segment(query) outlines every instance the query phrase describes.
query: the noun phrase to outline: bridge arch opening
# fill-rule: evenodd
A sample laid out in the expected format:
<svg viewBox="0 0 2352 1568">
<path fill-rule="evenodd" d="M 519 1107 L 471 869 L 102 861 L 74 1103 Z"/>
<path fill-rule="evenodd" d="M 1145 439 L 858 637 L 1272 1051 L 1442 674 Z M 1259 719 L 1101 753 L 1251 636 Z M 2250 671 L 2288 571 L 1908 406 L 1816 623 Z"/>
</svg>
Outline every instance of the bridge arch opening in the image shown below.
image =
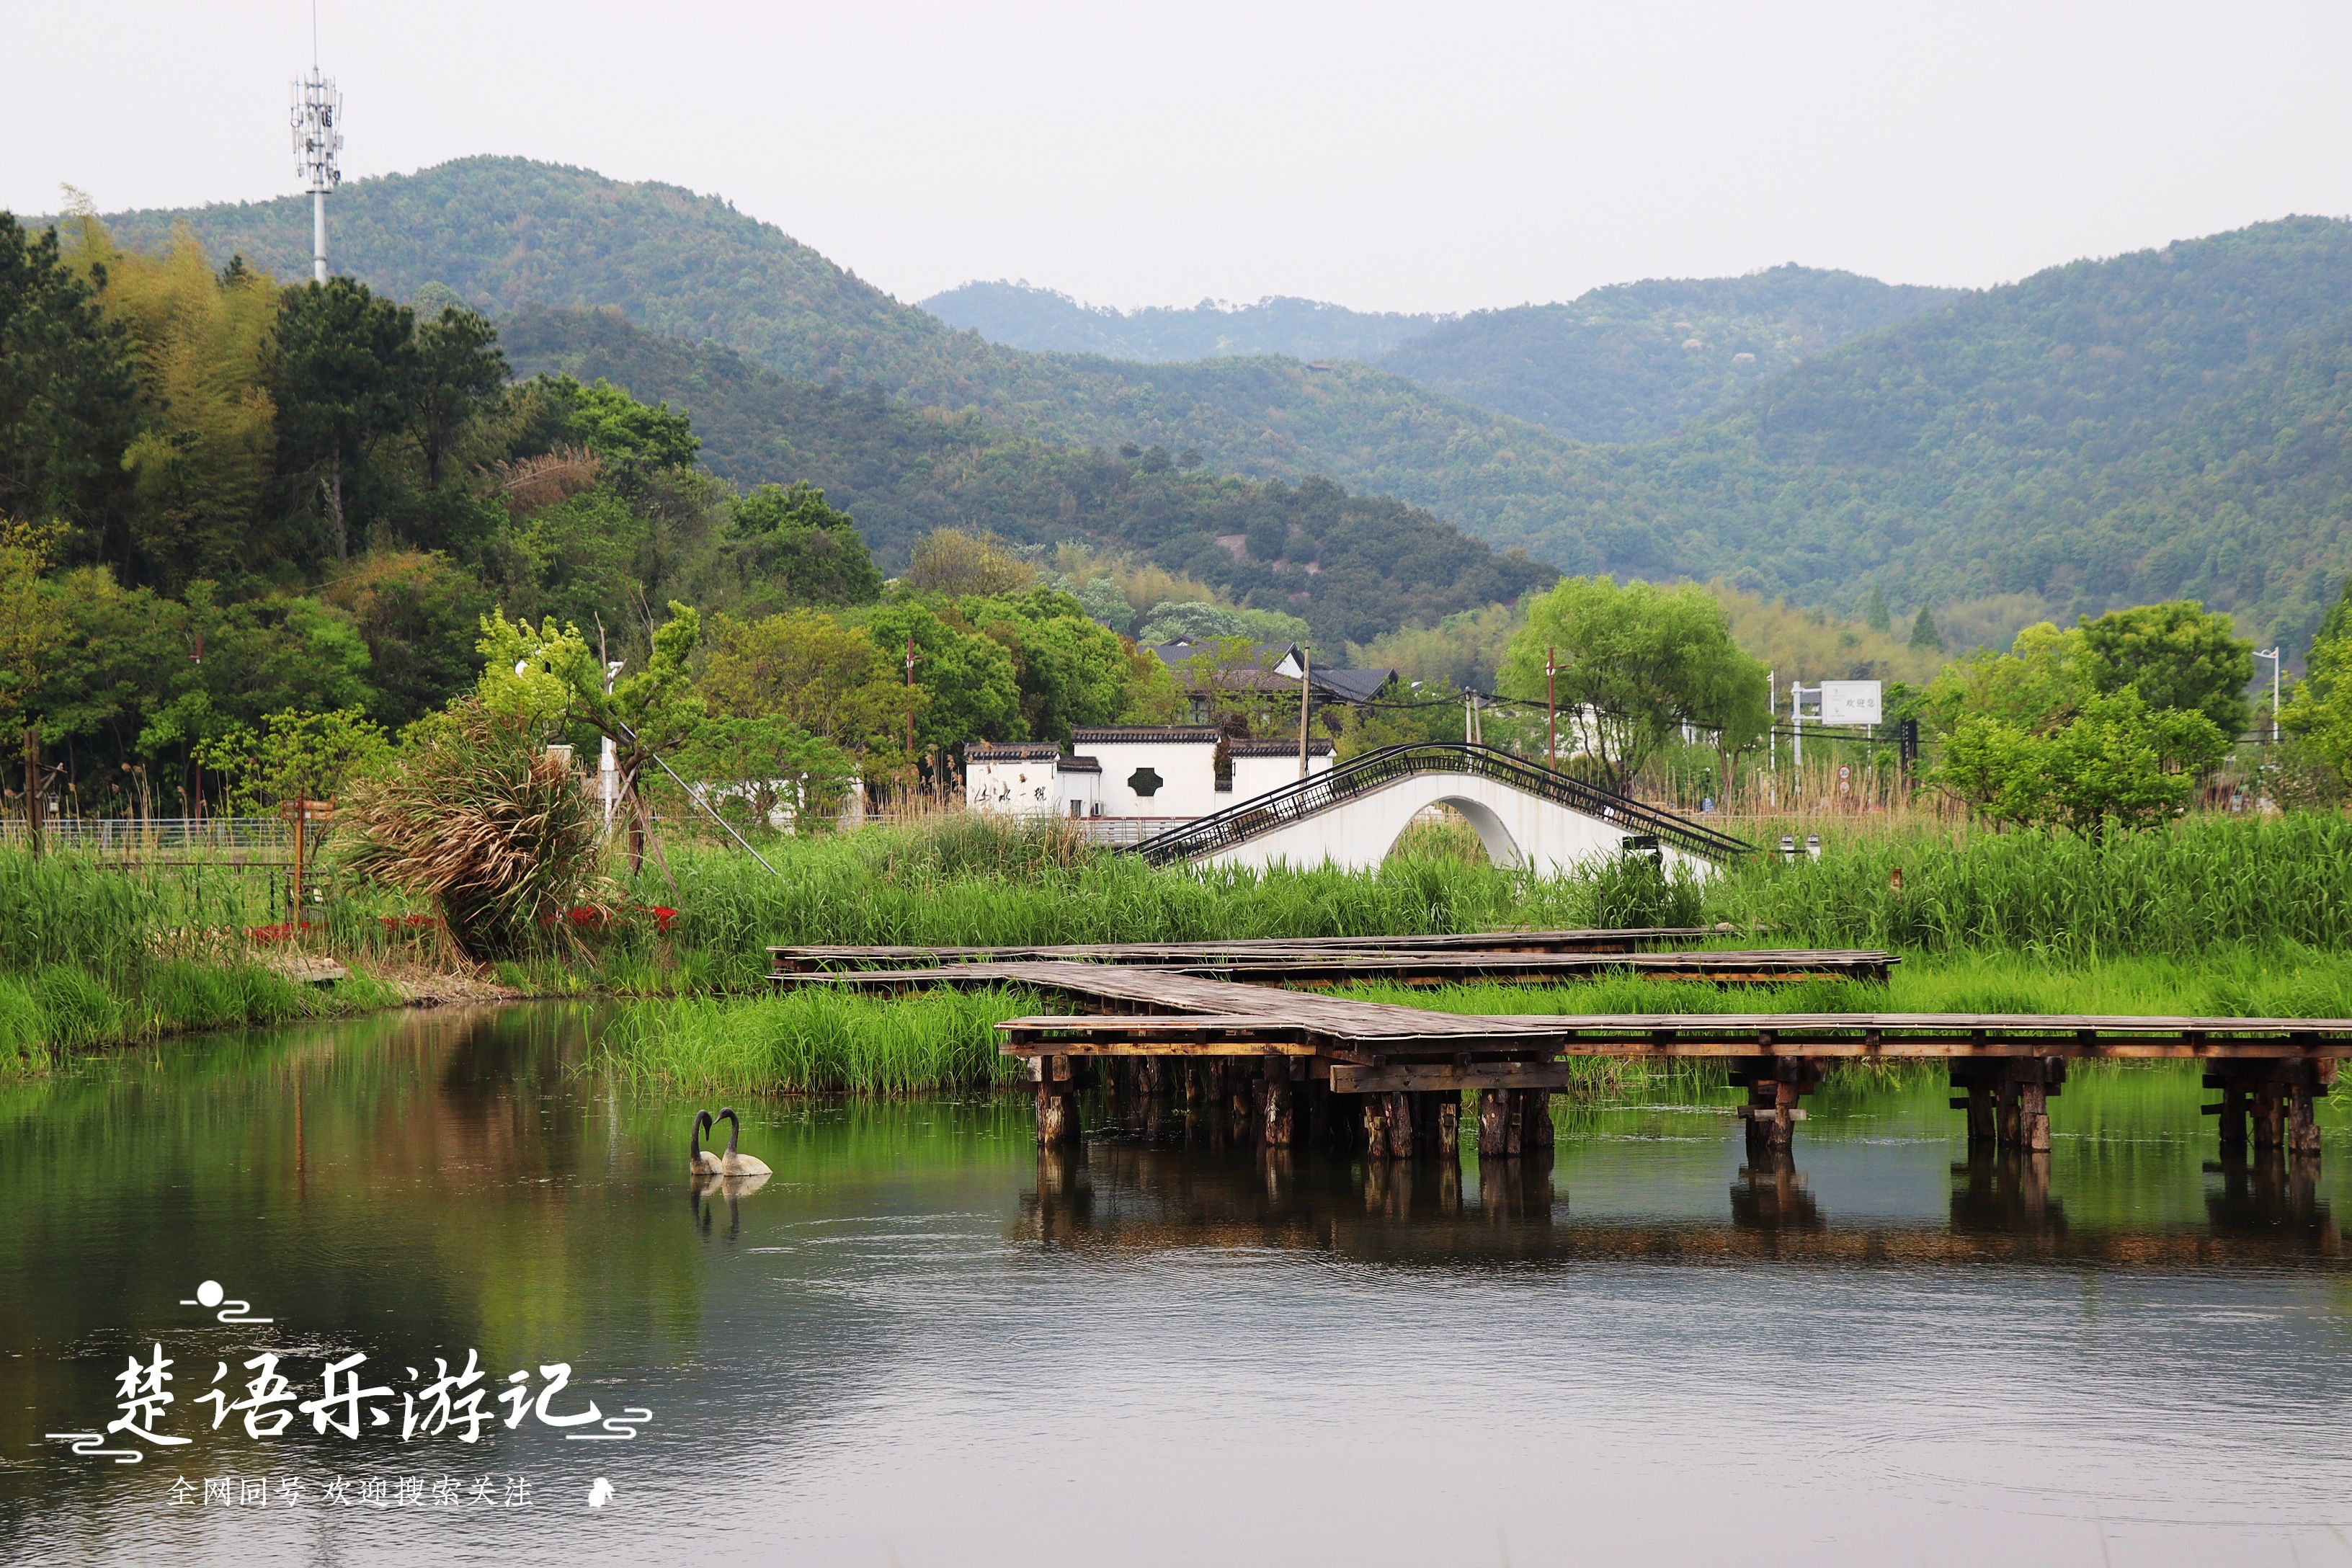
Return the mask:
<svg viewBox="0 0 2352 1568">
<path fill-rule="evenodd" d="M 1446 807 L 1465 819 L 1480 837 L 1490 863 L 1497 868 L 1518 868 L 1526 862 L 1520 847 L 1495 811 L 1476 800 L 1454 795 L 1443 795 L 1425 803 L 1421 811 L 1432 805 Z M 1394 854 L 1396 846 L 1421 814 L 1417 809 L 1381 855 L 1383 861 Z"/>
</svg>

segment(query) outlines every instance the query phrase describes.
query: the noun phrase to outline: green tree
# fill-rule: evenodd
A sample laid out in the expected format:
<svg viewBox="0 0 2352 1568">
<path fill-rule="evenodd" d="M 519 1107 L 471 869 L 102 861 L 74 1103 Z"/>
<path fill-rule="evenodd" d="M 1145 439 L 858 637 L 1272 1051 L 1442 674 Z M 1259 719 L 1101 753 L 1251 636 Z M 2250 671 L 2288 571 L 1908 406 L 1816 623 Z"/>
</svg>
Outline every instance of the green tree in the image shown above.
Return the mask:
<svg viewBox="0 0 2352 1568">
<path fill-rule="evenodd" d="M 2043 733 L 2069 721 L 2095 689 L 2088 669 L 2084 632 L 2079 627 L 2062 631 L 2045 621 L 2021 629 L 2007 654 L 1981 647 L 1945 667 L 1921 694 L 1919 710 L 1937 731 L 1955 733 L 1964 717 L 1984 716 L 2027 733 Z"/>
<path fill-rule="evenodd" d="M 963 599 L 955 607 L 969 626 L 1000 644 L 1012 658 L 1019 689 L 1022 716 L 1030 736 L 1066 741 L 1073 726 L 1108 724 L 1128 706 L 1129 684 L 1136 674 L 1122 639 L 1087 616 L 1076 599 L 1055 589 L 1035 589 L 1024 595 Z"/>
<path fill-rule="evenodd" d="M 1908 640 L 1908 647 L 1914 650 L 1943 651 L 1945 645 L 1927 606 L 1923 605 L 1915 619 Z"/>
<path fill-rule="evenodd" d="M 747 614 L 798 604 L 858 605 L 875 602 L 884 582 L 849 514 L 827 505 L 823 490 L 802 481 L 788 488 L 765 484 L 735 500 L 729 509 L 728 535 L 724 548 Z"/>
<path fill-rule="evenodd" d="M 902 748 L 906 715 L 928 706 L 928 692 L 905 685 L 899 668 L 866 630 L 821 611 L 802 609 L 745 622 L 722 614 L 714 620 L 702 680 L 709 705 L 722 716 L 779 720 L 856 754 L 881 748 L 895 756 Z"/>
<path fill-rule="evenodd" d="M 1864 623 L 1869 629 L 1883 634 L 1891 634 L 1892 620 L 1890 605 L 1883 586 L 1873 584 L 1865 609 Z"/>
<path fill-rule="evenodd" d="M 552 383 L 560 398 L 568 405 L 571 431 L 575 438 L 624 475 L 641 475 L 693 466 L 701 447 L 687 415 L 672 411 L 665 401 L 647 405 L 603 378 L 584 386 L 569 376 L 560 376 Z"/>
<path fill-rule="evenodd" d="M 348 560 L 352 534 L 347 501 L 352 482 L 375 444 L 404 421 L 404 395 L 414 384 L 414 318 L 408 310 L 345 277 L 289 289 L 282 296 L 270 368 L 272 398 L 277 408 L 281 471 L 318 489 L 339 563 Z"/>
<path fill-rule="evenodd" d="M 1016 668 L 1007 648 L 986 636 L 957 630 L 919 598 L 897 598 L 859 615 L 885 658 L 898 665 L 911 639 L 915 658 L 913 681 L 928 699 L 915 723 L 915 752 L 953 747 L 976 740 L 1011 741 L 1028 738 Z"/>
<path fill-rule="evenodd" d="M 370 679 L 380 695 L 372 715 L 394 730 L 405 726 L 473 686 L 478 668 L 477 642 L 481 616 L 492 606 L 478 581 L 438 553 L 416 552 L 372 552 L 323 586 L 321 597 L 349 616 L 368 649 Z"/>
<path fill-rule="evenodd" d="M 491 405 L 507 383 L 508 368 L 492 325 L 480 315 L 460 307 L 445 306 L 436 317 L 416 323 L 404 384 L 398 390 L 402 412 L 423 464 L 426 488 L 437 490 L 443 484 L 446 467 L 462 432 Z"/>
<path fill-rule="evenodd" d="M 1136 639 L 1140 643 L 1156 645 L 1187 639 L 1198 641 L 1224 637 L 1245 637 L 1254 642 L 1276 645 L 1309 642 L 1309 625 L 1300 618 L 1276 611 L 1232 607 L 1205 601 L 1160 603 L 1150 611 Z"/>
<path fill-rule="evenodd" d="M 266 716 L 257 731 L 240 723 L 202 743 L 196 751 L 201 764 L 228 782 L 226 798 L 241 812 L 258 813 L 289 800 L 334 798 L 349 778 L 383 766 L 393 752 L 385 731 L 354 709 L 320 712 L 289 710 Z"/>
<path fill-rule="evenodd" d="M 275 465 L 277 413 L 270 397 L 265 366 L 278 311 L 278 290 L 268 278 L 236 265 L 215 275 L 192 233 L 183 228 L 161 257 L 118 252 L 95 219 L 84 221 L 82 254 L 93 275 L 104 277 L 100 305 L 131 343 L 142 389 L 141 427 L 123 451 L 121 464 L 131 483 L 124 531 L 124 567 L 139 581 L 173 592 L 195 576 L 250 583 L 262 576 L 268 556 L 285 552 L 289 542 L 262 514 Z"/>
<path fill-rule="evenodd" d="M 1598 762 L 1612 788 L 1624 791 L 1644 764 L 1688 724 L 1722 729 L 1725 745 L 1736 750 L 1760 736 L 1766 672 L 1731 642 L 1725 611 L 1706 590 L 1693 584 L 1665 588 L 1640 582 L 1620 584 L 1606 577 L 1569 578 L 1527 603 L 1527 620 L 1512 639 L 1499 672 L 1505 694 L 1538 703 L 1546 699 L 1546 650 L 1555 650 L 1557 701 L 1565 714 L 1588 710 Z"/>
<path fill-rule="evenodd" d="M 2151 706 L 2129 685 L 2116 692 L 2091 694 L 2065 724 L 2038 734 L 1983 713 L 1963 717 L 1948 741 L 1934 780 L 1982 816 L 2007 824 L 2063 826 L 2087 836 L 2100 836 L 2111 826 L 2135 828 L 2168 819 L 2182 811 L 2200 776 L 2218 764 L 2230 743 L 2220 729 L 2200 711 Z"/>
<path fill-rule="evenodd" d="M 125 333 L 101 312 L 92 291 L 106 282 L 102 266 L 85 282 L 62 260 L 55 229 L 29 237 L 11 215 L 0 211 L 0 518 L 37 521 L 60 518 L 89 536 L 100 558 L 121 561 L 127 547 L 113 521 L 123 480 L 121 455 L 134 431 L 139 387 Z"/>
<path fill-rule="evenodd" d="M 2296 682 L 2278 713 L 2282 725 L 2296 734 L 2335 781 L 2352 777 L 2352 580 L 2348 582 L 2324 618 L 2309 652 L 2305 678 Z"/>
<path fill-rule="evenodd" d="M 952 597 L 1013 595 L 1025 592 L 1039 582 L 1039 569 L 1013 552 L 992 533 L 973 534 L 943 527 L 934 531 L 914 546 L 904 581 L 914 591 Z"/>
<path fill-rule="evenodd" d="M 680 751 L 676 764 L 684 777 L 712 788 L 715 808 L 748 826 L 767 826 L 780 804 L 789 809 L 795 829 L 803 830 L 837 814 L 857 764 L 840 746 L 781 718 L 724 717 L 707 719 Z"/>
<path fill-rule="evenodd" d="M 687 741 L 704 720 L 706 708 L 688 668 L 700 639 L 700 619 L 694 608 L 672 602 L 669 619 L 653 635 L 651 655 L 638 670 L 625 675 L 610 670 L 574 625 L 508 619 L 501 611 L 484 619 L 478 647 L 486 661 L 478 693 L 486 710 L 495 716 L 512 716 L 561 731 L 582 723 L 614 743 L 619 788 L 630 804 L 629 858 L 632 874 L 641 869 L 650 827 L 643 775 L 656 757 Z"/>
<path fill-rule="evenodd" d="M 2226 735 L 2234 737 L 2245 731 L 2251 712 L 2244 692 L 2252 676 L 2252 642 L 2236 637 L 2229 616 L 2207 612 L 2197 600 L 2178 600 L 2111 612 L 2082 623 L 2084 670 L 2097 691 L 2111 694 L 2131 685 L 2150 707 L 2200 712 Z"/>
</svg>

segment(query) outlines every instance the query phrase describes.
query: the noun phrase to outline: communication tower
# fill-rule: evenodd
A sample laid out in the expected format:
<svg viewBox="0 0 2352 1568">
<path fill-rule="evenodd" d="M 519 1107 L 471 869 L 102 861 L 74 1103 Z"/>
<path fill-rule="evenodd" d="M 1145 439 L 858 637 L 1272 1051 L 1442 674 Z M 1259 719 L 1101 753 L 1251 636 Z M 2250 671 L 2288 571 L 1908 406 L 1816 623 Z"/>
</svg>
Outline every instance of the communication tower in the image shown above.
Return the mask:
<svg viewBox="0 0 2352 1568">
<path fill-rule="evenodd" d="M 317 66 L 314 37 L 314 62 L 310 71 L 292 83 L 290 122 L 299 174 L 314 200 L 314 279 L 322 285 L 329 279 L 326 238 L 326 198 L 340 184 L 341 97 L 333 80 L 323 76 Z"/>
</svg>

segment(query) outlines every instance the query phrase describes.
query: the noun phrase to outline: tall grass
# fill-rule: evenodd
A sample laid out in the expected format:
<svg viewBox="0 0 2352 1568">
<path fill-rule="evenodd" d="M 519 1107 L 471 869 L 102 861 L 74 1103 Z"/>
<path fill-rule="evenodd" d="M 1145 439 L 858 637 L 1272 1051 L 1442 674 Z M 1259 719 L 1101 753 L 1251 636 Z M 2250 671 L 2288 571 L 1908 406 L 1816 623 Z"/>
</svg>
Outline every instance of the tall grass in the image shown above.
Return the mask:
<svg viewBox="0 0 2352 1568">
<path fill-rule="evenodd" d="M 598 1045 L 597 1064 L 625 1080 L 675 1090 L 722 1094 L 842 1092 L 867 1095 L 908 1094 L 1018 1081 L 1024 1065 L 998 1055 L 994 1024 L 1045 1010 L 1036 994 L 1017 988 L 991 988 L 971 992 L 932 992 L 896 1000 L 812 989 L 750 999 L 688 998 L 632 1004 L 609 1022 Z"/>
<path fill-rule="evenodd" d="M 2352 941 L 2352 819 L 2314 812 L 2270 818 L 2191 817 L 2168 827 L 2094 839 L 2047 831 L 1960 834 L 1928 830 L 1825 838 L 1822 859 L 1788 864 L 1760 856 L 1734 868 L 1708 890 L 1709 913 L 1740 926 L 1765 929 L 1791 942 L 1925 952 L 2043 952 L 2085 957 L 2131 953 L 2199 954 L 2216 944 L 2284 942 L 2335 948 Z"/>
<path fill-rule="evenodd" d="M 273 1023 L 347 1013 L 398 1000 L 396 990 L 357 975 L 329 989 L 298 984 L 263 963 L 243 932 L 278 917 L 254 879 L 215 867 L 121 866 L 74 854 L 35 858 L 20 851 L 0 850 L 0 1074 L 40 1070 L 65 1054 L 194 1029 Z M 332 907 L 359 946 L 382 931 L 373 913 L 347 904 Z"/>
<path fill-rule="evenodd" d="M 1691 923 L 1701 914 L 1696 888 L 1664 882 L 1644 860 L 1591 878 L 1549 879 L 1442 857 L 1393 857 L 1376 872 L 1226 868 L 1157 871 L 1134 857 L 1074 846 L 1064 832 L 961 814 L 922 826 L 788 841 L 764 852 L 782 874 L 773 877 L 743 856 L 700 851 L 670 855 L 674 881 L 651 871 L 637 881 L 635 897 L 678 909 L 669 939 L 674 952 L 699 954 L 709 984 L 748 987 L 766 972 L 768 944 L 971 945 L 1443 933 L 1508 927 Z"/>
<path fill-rule="evenodd" d="M 1931 953 L 1906 960 L 1884 984 L 1847 979 L 1813 979 L 1779 986 L 1722 987 L 1701 982 L 1646 980 L 1623 973 L 1564 985 L 1474 984 L 1425 989 L 1376 983 L 1347 987 L 1341 994 L 1365 999 L 1467 1014 L 1785 1013 L 1943 1012 L 2313 1017 L 2352 1017 L 2352 953 L 2285 943 L 2219 945 L 2190 959 L 2164 952 L 2077 960 L 2051 954 Z"/>
</svg>

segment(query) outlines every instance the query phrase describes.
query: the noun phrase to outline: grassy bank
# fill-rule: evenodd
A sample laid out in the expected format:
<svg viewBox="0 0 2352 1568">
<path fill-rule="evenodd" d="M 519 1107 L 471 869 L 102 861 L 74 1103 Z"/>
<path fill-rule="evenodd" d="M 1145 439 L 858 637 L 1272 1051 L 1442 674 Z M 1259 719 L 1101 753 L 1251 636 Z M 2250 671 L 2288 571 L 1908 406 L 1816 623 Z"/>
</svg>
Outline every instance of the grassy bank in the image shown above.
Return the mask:
<svg viewBox="0 0 2352 1568">
<path fill-rule="evenodd" d="M 346 1015 L 397 1003 L 401 990 L 359 973 L 329 987 L 299 984 L 270 966 L 270 949 L 252 943 L 246 930 L 270 919 L 266 896 L 257 897 L 250 879 L 201 866 L 123 870 L 79 857 L 32 858 L 20 852 L 0 852 L 0 1073 L 40 1070 L 68 1052 L 152 1039 L 175 1033 Z M 373 913 L 343 906 L 347 925 L 361 918 L 381 931 Z M 341 947 L 355 952 L 369 943 L 355 926 Z"/>
<path fill-rule="evenodd" d="M 2208 817 L 2103 842 L 2060 835 L 1828 826 L 1819 860 L 1755 857 L 1702 886 L 1666 886 L 1633 866 L 1570 879 L 1535 879 L 1442 852 L 1396 855 L 1377 871 L 1156 871 L 1131 857 L 1087 849 L 1056 829 L 953 815 L 923 826 L 778 841 L 762 847 L 777 876 L 732 849 L 677 844 L 622 890 L 624 903 L 675 909 L 667 931 L 639 917 L 607 931 L 562 934 L 495 965 L 497 978 L 526 993 L 709 997 L 758 989 L 771 942 L 956 944 L 1430 933 L 1513 927 L 1732 923 L 1740 942 L 1891 948 L 1909 958 L 1881 1005 L 1919 1010 L 2282 1012 L 2352 1016 L 2332 954 L 2352 951 L 2352 821 L 2328 815 L 2257 820 Z M 325 993 L 283 980 L 246 932 L 278 920 L 267 880 L 203 867 L 126 870 L 81 859 L 0 852 L 0 1071 L 38 1066 L 62 1052 L 188 1029 L 268 1022 L 383 1004 L 397 994 L 363 977 Z M 742 1058 L 714 1043 L 737 1010 L 688 1007 L 702 1043 L 646 1025 L 616 1064 L 670 1081 L 878 1090 L 985 1081 L 994 1066 L 956 1053 L 980 1047 L 972 1014 L 922 1014 L 913 1004 L 838 1002 L 838 1017 L 810 1009 L 757 1014 L 761 1056 Z M 309 940 L 361 973 L 467 968 L 434 929 L 402 923 L 419 910 L 347 879 Z M 1614 1001 L 1606 984 L 1572 1005 L 1579 1011 L 1748 1006 L 1756 994 L 1651 986 Z M 1507 989 L 1480 1011 L 1570 1002 Z M 1865 1006 L 1790 988 L 1790 1008 Z M 902 1027 L 904 1046 L 866 1046 Z M 934 1049 L 926 1030 L 966 1041 Z M 1394 999 L 1447 1005 L 1419 992 Z"/>
</svg>

